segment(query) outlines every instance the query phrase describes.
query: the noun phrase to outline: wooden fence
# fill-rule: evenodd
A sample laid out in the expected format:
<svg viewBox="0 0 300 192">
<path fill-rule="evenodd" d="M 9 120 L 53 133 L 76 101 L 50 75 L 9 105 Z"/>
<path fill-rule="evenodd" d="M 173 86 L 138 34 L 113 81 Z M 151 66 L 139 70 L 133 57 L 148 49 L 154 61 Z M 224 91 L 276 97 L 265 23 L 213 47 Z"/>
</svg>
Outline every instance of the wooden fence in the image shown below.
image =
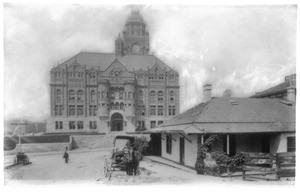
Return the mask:
<svg viewBox="0 0 300 192">
<path fill-rule="evenodd" d="M 242 167 L 242 171 L 243 177 L 244 180 L 248 178 L 253 179 L 260 179 L 273 180 L 272 178 L 263 178 L 258 176 L 265 176 L 271 174 L 275 174 L 275 176 L 274 180 L 278 180 L 282 177 L 295 177 L 295 153 L 293 152 L 281 153 L 274 154 L 270 153 L 249 153 L 243 152 L 243 154 L 245 158 L 244 163 Z"/>
</svg>

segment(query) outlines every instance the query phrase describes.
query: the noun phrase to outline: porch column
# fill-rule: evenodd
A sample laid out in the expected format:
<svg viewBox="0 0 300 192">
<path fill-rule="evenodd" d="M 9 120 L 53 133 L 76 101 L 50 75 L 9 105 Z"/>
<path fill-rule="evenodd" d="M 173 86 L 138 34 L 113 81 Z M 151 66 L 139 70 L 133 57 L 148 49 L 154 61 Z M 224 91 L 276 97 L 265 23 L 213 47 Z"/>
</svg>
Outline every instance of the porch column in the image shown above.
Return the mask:
<svg viewBox="0 0 300 192">
<path fill-rule="evenodd" d="M 204 142 L 204 134 L 202 134 L 201 137 L 201 143 L 203 146 Z"/>
<path fill-rule="evenodd" d="M 228 150 L 230 150 L 229 146 L 230 140 L 230 136 L 228 133 L 226 136 L 226 152 L 229 156 L 230 151 Z"/>
</svg>

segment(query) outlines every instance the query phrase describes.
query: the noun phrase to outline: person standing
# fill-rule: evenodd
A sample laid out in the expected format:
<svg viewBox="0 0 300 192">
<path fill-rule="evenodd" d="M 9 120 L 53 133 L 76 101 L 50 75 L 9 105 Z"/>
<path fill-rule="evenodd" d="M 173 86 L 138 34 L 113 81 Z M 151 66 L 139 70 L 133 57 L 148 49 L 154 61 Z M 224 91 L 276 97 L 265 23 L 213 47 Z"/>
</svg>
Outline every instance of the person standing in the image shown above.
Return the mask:
<svg viewBox="0 0 300 192">
<path fill-rule="evenodd" d="M 67 152 L 67 148 L 68 150 L 67 146 L 66 149 L 64 153 L 63 158 L 65 159 L 65 163 L 68 163 L 69 158 L 69 154 Z"/>
</svg>

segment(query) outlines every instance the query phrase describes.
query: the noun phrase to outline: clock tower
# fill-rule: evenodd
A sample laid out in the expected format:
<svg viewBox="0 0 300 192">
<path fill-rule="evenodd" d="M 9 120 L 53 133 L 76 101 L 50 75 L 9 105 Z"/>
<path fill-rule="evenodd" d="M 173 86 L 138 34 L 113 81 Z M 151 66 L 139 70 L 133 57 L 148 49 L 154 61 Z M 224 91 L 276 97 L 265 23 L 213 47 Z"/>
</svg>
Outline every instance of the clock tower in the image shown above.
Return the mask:
<svg viewBox="0 0 300 192">
<path fill-rule="evenodd" d="M 138 11 L 133 11 L 127 20 L 125 27 L 125 28 L 122 33 L 122 38 L 119 36 L 115 43 L 115 50 L 116 54 L 133 54 L 148 55 L 149 53 L 149 34 L 146 28 L 146 24 L 144 22 L 142 17 Z"/>
</svg>

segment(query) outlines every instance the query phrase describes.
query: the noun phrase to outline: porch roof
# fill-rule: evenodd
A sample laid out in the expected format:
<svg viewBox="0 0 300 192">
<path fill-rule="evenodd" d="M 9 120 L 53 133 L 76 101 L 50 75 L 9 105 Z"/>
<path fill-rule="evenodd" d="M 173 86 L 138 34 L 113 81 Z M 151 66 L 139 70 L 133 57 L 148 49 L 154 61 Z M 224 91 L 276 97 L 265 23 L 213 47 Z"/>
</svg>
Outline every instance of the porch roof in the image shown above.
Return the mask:
<svg viewBox="0 0 300 192">
<path fill-rule="evenodd" d="M 227 133 L 231 134 L 236 133 L 269 133 L 290 132 L 294 132 L 295 130 L 295 123 L 283 123 L 277 122 L 279 123 L 199 123 L 179 125 L 163 127 L 160 127 L 145 131 L 142 133 L 164 133 L 162 132 L 171 133 L 182 132 L 186 134 L 194 134 L 217 133 Z"/>
</svg>

